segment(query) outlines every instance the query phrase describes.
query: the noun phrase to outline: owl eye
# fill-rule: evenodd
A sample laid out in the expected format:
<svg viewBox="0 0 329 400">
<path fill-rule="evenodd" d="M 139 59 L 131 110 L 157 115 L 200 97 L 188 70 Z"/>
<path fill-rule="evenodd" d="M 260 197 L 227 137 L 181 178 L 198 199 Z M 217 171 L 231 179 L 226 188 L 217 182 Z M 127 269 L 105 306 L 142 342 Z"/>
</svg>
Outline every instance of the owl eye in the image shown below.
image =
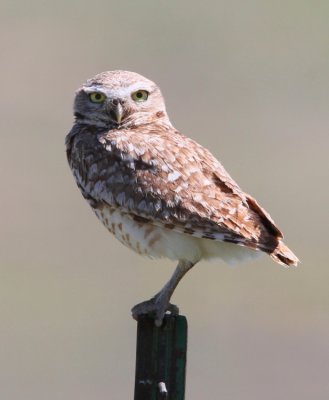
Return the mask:
<svg viewBox="0 0 329 400">
<path fill-rule="evenodd" d="M 145 90 L 139 90 L 137 91 L 132 93 L 131 96 L 134 101 L 138 102 L 142 102 L 147 100 L 149 95 L 149 92 Z"/>
<path fill-rule="evenodd" d="M 94 103 L 103 103 L 105 101 L 106 97 L 103 93 L 97 92 L 92 92 L 94 93 L 90 93 L 89 96 L 90 101 Z"/>
</svg>

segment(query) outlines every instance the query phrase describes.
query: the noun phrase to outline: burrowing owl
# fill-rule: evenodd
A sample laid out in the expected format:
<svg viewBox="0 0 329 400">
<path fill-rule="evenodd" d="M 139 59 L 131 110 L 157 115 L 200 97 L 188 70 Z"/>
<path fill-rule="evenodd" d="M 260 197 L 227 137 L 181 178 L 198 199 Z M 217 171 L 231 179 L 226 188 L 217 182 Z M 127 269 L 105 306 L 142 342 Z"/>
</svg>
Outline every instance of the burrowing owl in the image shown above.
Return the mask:
<svg viewBox="0 0 329 400">
<path fill-rule="evenodd" d="M 163 97 L 156 84 L 136 73 L 124 71 L 110 71 L 101 73 L 90 79 L 77 91 L 74 104 L 75 123 L 66 138 L 67 157 L 78 186 L 97 216 L 111 233 L 125 245 L 140 254 L 156 258 L 165 257 L 179 262 L 173 275 L 163 288 L 151 299 L 133 307 L 132 312 L 134 318 L 146 313 L 154 315 L 156 324 L 160 325 L 166 311 L 177 312 L 177 308 L 169 302 L 177 285 L 186 272 L 201 259 L 220 259 L 231 263 L 253 256 L 260 251 L 269 254 L 276 263 L 287 265 L 297 265 L 298 259 L 282 241 L 283 236 L 267 212 L 249 195 L 244 193 L 219 162 L 210 152 L 194 141 L 184 136 L 173 127 L 167 114 Z"/>
</svg>

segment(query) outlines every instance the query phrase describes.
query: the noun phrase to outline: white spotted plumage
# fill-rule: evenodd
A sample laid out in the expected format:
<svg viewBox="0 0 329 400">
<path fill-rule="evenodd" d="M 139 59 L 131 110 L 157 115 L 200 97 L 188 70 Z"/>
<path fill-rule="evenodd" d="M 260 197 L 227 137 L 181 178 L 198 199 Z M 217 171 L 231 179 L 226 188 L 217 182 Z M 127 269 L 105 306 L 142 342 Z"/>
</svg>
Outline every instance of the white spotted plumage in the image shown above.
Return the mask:
<svg viewBox="0 0 329 400">
<path fill-rule="evenodd" d="M 154 299 L 134 308 L 133 313 L 135 317 L 145 312 L 155 312 L 159 322 L 168 306 L 171 294 L 184 273 L 201 259 L 219 258 L 231 262 L 254 256 L 257 249 L 267 253 L 277 262 L 284 265 L 297 265 L 298 259 L 282 242 L 282 234 L 266 211 L 249 195 L 244 193 L 210 152 L 194 141 L 184 136 L 174 129 L 167 115 L 163 98 L 159 89 L 154 83 L 135 73 L 124 71 L 109 71 L 100 74 L 89 80 L 77 91 L 75 102 L 76 121 L 66 140 L 68 160 L 79 187 L 82 193 L 104 225 L 124 244 L 138 253 L 152 257 L 164 257 L 178 260 L 179 264 L 173 277 Z M 105 101 L 95 105 L 90 99 L 90 95 L 94 90 L 103 95 Z M 132 94 L 137 90 L 143 91 L 138 102 Z"/>
</svg>

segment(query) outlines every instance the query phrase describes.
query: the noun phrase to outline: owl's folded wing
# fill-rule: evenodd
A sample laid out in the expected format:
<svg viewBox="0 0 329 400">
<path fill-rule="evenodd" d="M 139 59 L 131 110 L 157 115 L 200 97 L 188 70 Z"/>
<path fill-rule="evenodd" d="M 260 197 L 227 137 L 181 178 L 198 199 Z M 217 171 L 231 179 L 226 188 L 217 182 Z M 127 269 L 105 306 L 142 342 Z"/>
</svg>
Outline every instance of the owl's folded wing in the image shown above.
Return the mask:
<svg viewBox="0 0 329 400">
<path fill-rule="evenodd" d="M 192 140 L 173 132 L 168 141 L 168 135 L 150 135 L 146 144 L 144 135 L 136 133 L 134 137 L 125 138 L 123 132 L 119 139 L 108 138 L 103 140 L 103 145 L 108 153 L 109 164 L 101 171 L 97 173 L 98 180 L 93 189 L 95 199 L 121 208 L 138 221 L 151 223 L 168 229 L 202 238 L 231 242 L 272 253 L 283 236 L 268 214 L 257 203 L 252 197 L 244 193 L 210 152 Z M 89 173 L 88 182 L 93 179 Z"/>
</svg>

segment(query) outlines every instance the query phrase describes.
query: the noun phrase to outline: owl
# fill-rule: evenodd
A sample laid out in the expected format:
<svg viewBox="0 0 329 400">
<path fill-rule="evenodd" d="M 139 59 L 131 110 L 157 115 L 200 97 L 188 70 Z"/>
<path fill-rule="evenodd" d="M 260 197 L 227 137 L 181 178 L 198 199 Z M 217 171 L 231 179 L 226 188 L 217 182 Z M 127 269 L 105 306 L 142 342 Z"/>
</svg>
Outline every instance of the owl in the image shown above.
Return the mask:
<svg viewBox="0 0 329 400">
<path fill-rule="evenodd" d="M 68 162 L 81 193 L 105 227 L 122 243 L 139 254 L 153 258 L 164 258 L 176 260 L 178 264 L 172 276 L 162 289 L 149 300 L 140 303 L 132 308 L 132 314 L 135 319 L 144 314 L 150 314 L 155 320 L 156 325 L 160 326 L 166 312 L 178 313 L 178 307 L 169 302 L 177 285 L 184 275 L 199 261 L 219 259 L 232 263 L 253 257 L 261 252 L 266 253 L 276 262 L 285 266 L 297 265 L 298 259 L 282 241 L 283 235 L 267 212 L 248 194 L 243 191 L 209 150 L 177 131 L 170 122 L 161 91 L 155 83 L 134 72 L 115 70 L 101 73 L 90 79 L 76 92 L 74 107 L 75 123 L 65 139 Z"/>
</svg>

